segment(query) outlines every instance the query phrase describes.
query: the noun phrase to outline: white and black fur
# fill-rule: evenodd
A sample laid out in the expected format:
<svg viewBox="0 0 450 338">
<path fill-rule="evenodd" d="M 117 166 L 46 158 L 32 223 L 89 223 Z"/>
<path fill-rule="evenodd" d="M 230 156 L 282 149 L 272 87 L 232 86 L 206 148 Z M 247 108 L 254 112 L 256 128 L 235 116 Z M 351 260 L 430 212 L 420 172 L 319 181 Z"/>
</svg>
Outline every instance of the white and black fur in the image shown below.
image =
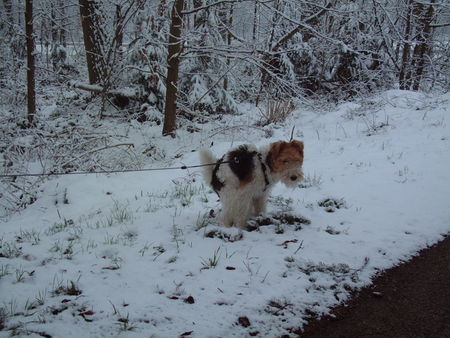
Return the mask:
<svg viewBox="0 0 450 338">
<path fill-rule="evenodd" d="M 221 159 L 217 160 L 210 150 L 206 149 L 200 151 L 200 159 L 202 164 L 208 164 L 215 163 L 215 165 L 205 166 L 203 172 L 204 179 L 214 190 L 220 198 L 223 207 L 222 210 L 221 221 L 226 227 L 235 226 L 242 228 L 246 228 L 247 221 L 250 217 L 259 215 L 266 212 L 267 200 L 271 189 L 275 183 L 281 180 L 288 186 L 295 186 L 298 180 L 302 178 L 301 169 L 291 170 L 286 180 L 283 173 L 276 173 L 272 171 L 270 164 L 270 145 L 259 150 L 254 145 L 246 144 L 237 147 L 226 153 Z"/>
</svg>

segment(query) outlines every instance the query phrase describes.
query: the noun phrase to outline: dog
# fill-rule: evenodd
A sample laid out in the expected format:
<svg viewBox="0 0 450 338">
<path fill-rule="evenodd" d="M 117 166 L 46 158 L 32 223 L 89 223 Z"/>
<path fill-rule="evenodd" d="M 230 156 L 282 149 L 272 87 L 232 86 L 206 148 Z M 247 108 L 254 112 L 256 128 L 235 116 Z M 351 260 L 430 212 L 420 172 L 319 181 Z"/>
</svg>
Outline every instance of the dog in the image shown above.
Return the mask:
<svg viewBox="0 0 450 338">
<path fill-rule="evenodd" d="M 267 202 L 270 191 L 275 184 L 280 181 L 288 187 L 295 187 L 303 177 L 302 169 L 304 153 L 304 145 L 302 141 L 293 140 L 289 142 L 281 141 L 272 143 L 259 149 L 255 145 L 249 144 L 241 145 L 229 151 L 221 159 L 216 159 L 209 149 L 201 149 L 200 154 L 200 161 L 203 166 L 203 175 L 204 179 L 218 195 L 222 204 L 221 223 L 227 227 L 235 226 L 243 229 L 247 229 L 247 222 L 250 217 L 257 216 L 266 212 Z"/>
</svg>

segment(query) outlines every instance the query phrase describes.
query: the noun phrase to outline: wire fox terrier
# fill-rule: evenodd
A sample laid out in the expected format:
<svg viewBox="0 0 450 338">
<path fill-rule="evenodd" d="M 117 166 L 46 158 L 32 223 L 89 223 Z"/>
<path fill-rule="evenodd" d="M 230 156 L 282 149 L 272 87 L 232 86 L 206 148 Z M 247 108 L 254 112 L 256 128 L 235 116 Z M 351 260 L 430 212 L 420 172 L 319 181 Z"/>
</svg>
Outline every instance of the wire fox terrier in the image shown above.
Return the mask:
<svg viewBox="0 0 450 338">
<path fill-rule="evenodd" d="M 266 212 L 267 201 L 271 188 L 280 181 L 289 187 L 295 187 L 303 177 L 302 166 L 303 162 L 304 146 L 303 142 L 295 140 L 289 142 L 279 141 L 258 149 L 253 144 L 245 144 L 231 150 L 218 160 L 214 156 L 210 150 L 204 149 L 200 151 L 200 160 L 202 164 L 213 164 L 204 166 L 203 171 L 204 179 L 214 190 L 218 195 L 223 206 L 222 210 L 221 221 L 225 227 L 236 226 L 243 229 L 247 228 L 247 222 L 250 217 L 259 215 Z"/>
</svg>

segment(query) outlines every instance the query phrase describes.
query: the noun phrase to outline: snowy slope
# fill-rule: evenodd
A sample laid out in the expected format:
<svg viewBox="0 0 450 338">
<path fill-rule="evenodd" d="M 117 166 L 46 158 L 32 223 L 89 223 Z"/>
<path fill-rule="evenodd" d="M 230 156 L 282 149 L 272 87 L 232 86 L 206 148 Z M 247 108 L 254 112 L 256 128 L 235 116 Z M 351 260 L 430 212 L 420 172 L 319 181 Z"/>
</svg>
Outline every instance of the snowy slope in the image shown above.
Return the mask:
<svg viewBox="0 0 450 338">
<path fill-rule="evenodd" d="M 311 223 L 277 221 L 251 232 L 220 228 L 216 220 L 208 216 L 211 209 L 219 213 L 220 205 L 215 194 L 203 184 L 199 169 L 156 171 L 106 175 L 66 176 L 52 179 L 45 184 L 37 202 L 1 225 L 0 284 L 0 318 L 3 328 L 0 335 L 21 334 L 45 334 L 56 337 L 146 336 L 163 337 L 206 337 L 279 336 L 303 325 L 311 316 L 320 315 L 347 298 L 350 290 L 367 285 L 375 274 L 406 259 L 422 248 L 434 243 L 450 232 L 450 127 L 448 123 L 450 96 L 435 97 L 413 92 L 389 91 L 377 97 L 360 102 L 344 104 L 329 112 L 306 111 L 299 107 L 284 125 L 254 128 L 255 108 L 242 105 L 242 115 L 226 117 L 213 123 L 198 125 L 201 131 L 197 133 L 180 132 L 176 140 L 159 140 L 159 129 L 149 129 L 145 135 L 133 137 L 151 137 L 168 156 L 183 153 L 182 157 L 150 166 L 198 165 L 197 149 L 214 141 L 212 150 L 219 155 L 235 144 L 251 142 L 260 145 L 289 138 L 293 125 L 296 137 L 305 142 L 304 182 L 294 190 L 278 185 L 273 191 L 269 206 L 271 214 L 292 215 L 306 219 Z"/>
</svg>

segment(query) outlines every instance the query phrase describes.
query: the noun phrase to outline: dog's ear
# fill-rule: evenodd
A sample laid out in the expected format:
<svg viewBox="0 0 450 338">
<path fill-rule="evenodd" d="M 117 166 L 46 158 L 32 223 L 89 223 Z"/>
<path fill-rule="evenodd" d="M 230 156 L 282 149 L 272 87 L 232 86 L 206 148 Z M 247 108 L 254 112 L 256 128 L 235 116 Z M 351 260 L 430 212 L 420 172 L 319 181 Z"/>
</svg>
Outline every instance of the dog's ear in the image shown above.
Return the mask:
<svg viewBox="0 0 450 338">
<path fill-rule="evenodd" d="M 303 142 L 295 140 L 290 142 L 297 150 L 298 148 L 299 153 L 303 156 L 304 146 Z"/>
<path fill-rule="evenodd" d="M 270 146 L 269 152 L 267 157 L 267 161 L 270 169 L 275 172 L 279 170 L 279 164 L 277 160 L 279 158 L 280 154 L 285 147 L 287 143 L 288 142 L 280 141 L 276 141 L 278 142 L 271 143 Z"/>
<path fill-rule="evenodd" d="M 278 141 L 276 142 L 275 142 L 270 145 L 270 149 L 269 152 L 271 156 L 274 160 L 279 157 L 279 156 L 289 143 L 284 141 Z"/>
</svg>

